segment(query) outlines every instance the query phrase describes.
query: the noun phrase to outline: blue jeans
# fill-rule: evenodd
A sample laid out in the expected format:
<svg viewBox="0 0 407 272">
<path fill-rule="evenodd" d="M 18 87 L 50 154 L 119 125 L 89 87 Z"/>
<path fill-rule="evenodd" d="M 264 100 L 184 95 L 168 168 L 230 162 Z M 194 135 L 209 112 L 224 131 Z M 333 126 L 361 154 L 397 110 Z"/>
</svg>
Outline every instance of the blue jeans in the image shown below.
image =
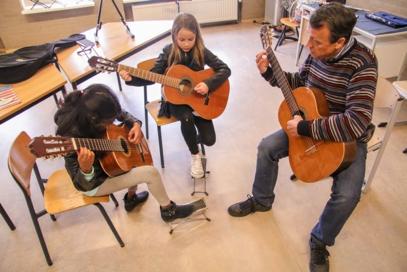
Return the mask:
<svg viewBox="0 0 407 272">
<path fill-rule="evenodd" d="M 312 230 L 311 235 L 326 245 L 333 246 L 336 237 L 360 200 L 361 190 L 364 182 L 367 147 L 366 143 L 358 143 L 357 146 L 356 158 L 349 167 L 333 175 L 333 184 L 331 188 L 331 195 L 320 217 L 318 222 Z M 278 163 L 280 159 L 288 156 L 288 139 L 286 133 L 282 130 L 280 130 L 262 139 L 258 147 L 256 171 L 252 191 L 252 193 L 257 202 L 267 207 L 271 207 L 275 197 L 274 190 L 278 174 Z"/>
</svg>

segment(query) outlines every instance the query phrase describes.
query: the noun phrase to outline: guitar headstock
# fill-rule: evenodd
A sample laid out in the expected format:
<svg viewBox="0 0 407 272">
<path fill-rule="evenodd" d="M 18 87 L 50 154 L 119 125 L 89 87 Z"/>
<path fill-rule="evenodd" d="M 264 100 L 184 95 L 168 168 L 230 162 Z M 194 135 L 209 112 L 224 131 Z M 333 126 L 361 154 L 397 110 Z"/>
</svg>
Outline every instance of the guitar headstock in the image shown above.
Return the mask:
<svg viewBox="0 0 407 272">
<path fill-rule="evenodd" d="M 75 150 L 72 143 L 71 138 L 66 137 L 54 136 L 41 136 L 39 137 L 34 137 L 29 144 L 30 151 L 37 157 L 44 157 L 46 158 L 59 156 L 64 155 Z"/>
<path fill-rule="evenodd" d="M 267 49 L 266 50 L 270 48 L 271 50 L 272 42 L 272 31 L 271 31 L 273 27 L 272 27 L 268 25 L 262 25 L 262 26 L 260 30 L 260 36 L 263 48 L 263 49 Z"/>
<path fill-rule="evenodd" d="M 99 71 L 115 72 L 117 70 L 118 66 L 118 64 L 114 61 L 100 57 L 96 56 L 92 56 L 88 61 L 89 65 Z"/>
</svg>

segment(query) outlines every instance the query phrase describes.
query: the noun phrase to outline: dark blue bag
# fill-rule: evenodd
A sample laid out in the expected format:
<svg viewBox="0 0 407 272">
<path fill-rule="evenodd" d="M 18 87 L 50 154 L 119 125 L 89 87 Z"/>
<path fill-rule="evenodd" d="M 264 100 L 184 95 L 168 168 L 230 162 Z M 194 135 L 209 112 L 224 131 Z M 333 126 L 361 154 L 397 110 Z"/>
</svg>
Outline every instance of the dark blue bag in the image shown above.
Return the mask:
<svg viewBox="0 0 407 272">
<path fill-rule="evenodd" d="M 407 26 L 407 18 L 400 17 L 387 12 L 381 11 L 377 11 L 379 12 L 367 13 L 366 12 L 365 16 L 370 19 L 389 26 L 394 28 L 398 28 Z"/>
</svg>

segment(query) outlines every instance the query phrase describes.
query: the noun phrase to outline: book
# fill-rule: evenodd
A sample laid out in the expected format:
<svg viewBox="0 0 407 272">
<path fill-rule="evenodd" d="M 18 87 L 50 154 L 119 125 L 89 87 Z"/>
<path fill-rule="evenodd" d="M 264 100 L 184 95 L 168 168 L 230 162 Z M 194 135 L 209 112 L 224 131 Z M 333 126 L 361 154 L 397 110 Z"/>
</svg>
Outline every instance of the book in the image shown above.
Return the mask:
<svg viewBox="0 0 407 272">
<path fill-rule="evenodd" d="M 7 91 L 12 89 L 12 86 L 10 85 L 1 85 L 0 88 L 0 92 Z"/>
<path fill-rule="evenodd" d="M 0 110 L 17 104 L 22 102 L 21 101 L 20 99 L 12 89 L 10 85 L 2 85 L 4 86 L 0 86 Z"/>
</svg>

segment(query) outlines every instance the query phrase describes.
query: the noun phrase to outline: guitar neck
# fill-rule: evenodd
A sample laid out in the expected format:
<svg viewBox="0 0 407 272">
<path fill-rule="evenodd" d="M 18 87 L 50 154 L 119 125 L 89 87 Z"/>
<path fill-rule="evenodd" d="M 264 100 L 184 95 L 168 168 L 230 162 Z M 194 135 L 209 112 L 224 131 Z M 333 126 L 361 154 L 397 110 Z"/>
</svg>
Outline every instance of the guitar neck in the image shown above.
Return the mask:
<svg viewBox="0 0 407 272">
<path fill-rule="evenodd" d="M 270 45 L 266 50 L 268 58 L 269 61 L 274 74 L 276 78 L 277 82 L 280 87 L 282 91 L 289 108 L 292 115 L 299 114 L 300 112 L 299 108 L 296 102 L 292 92 L 292 89 L 283 70 L 282 69 Z"/>
<path fill-rule="evenodd" d="M 71 138 L 72 143 L 74 151 L 75 150 L 79 150 L 81 146 L 82 147 L 85 147 L 90 150 L 95 151 L 107 151 L 116 152 L 114 151 L 124 152 L 125 150 L 120 140 L 101 139 L 87 138 Z"/>
<path fill-rule="evenodd" d="M 118 64 L 118 70 L 124 70 L 128 72 L 133 76 L 141 78 L 150 81 L 162 84 L 169 87 L 178 88 L 181 80 L 179 79 L 160 74 L 152 72 L 142 69 L 138 68 L 134 68 L 126 65 Z"/>
</svg>

